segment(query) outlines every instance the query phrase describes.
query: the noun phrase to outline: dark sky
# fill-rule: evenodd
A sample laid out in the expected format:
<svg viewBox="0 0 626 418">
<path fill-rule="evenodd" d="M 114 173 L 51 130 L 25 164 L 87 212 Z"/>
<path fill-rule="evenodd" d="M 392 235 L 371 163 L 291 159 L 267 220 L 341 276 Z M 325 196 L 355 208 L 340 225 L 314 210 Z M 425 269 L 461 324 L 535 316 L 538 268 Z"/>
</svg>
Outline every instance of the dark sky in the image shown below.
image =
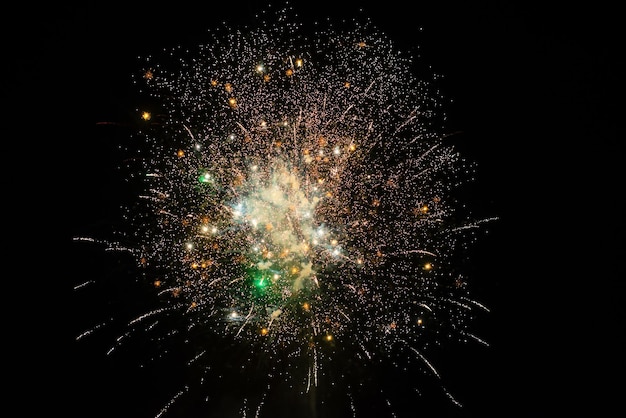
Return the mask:
<svg viewBox="0 0 626 418">
<path fill-rule="evenodd" d="M 479 164 L 474 198 L 484 213 L 502 218 L 475 247 L 472 267 L 478 274 L 475 291 L 492 312 L 477 324 L 491 347 L 461 351 L 446 365 L 451 385 L 466 404 L 461 412 L 418 410 L 397 417 L 479 417 L 602 416 L 623 414 L 626 298 L 624 280 L 624 212 L 622 175 L 624 160 L 622 25 L 616 7 L 574 5 L 545 7 L 524 2 L 411 2 L 343 2 L 322 0 L 294 6 L 306 19 L 349 18 L 360 8 L 401 47 L 414 50 L 418 44 L 422 59 L 443 76 L 442 86 L 455 100 L 448 110 L 451 127 L 463 132 L 460 149 Z M 10 71 L 17 71 L 16 104 L 33 108 L 25 92 L 34 85 L 51 109 L 45 127 L 56 138 L 43 144 L 63 181 L 64 214 L 70 219 L 63 240 L 103 227 L 118 205 L 115 201 L 117 144 L 95 127 L 96 121 L 132 119 L 134 93 L 129 74 L 137 70 L 135 57 L 177 45 L 202 43 L 207 29 L 222 21 L 249 23 L 264 3 L 244 0 L 228 7 L 171 5 L 119 6 L 60 6 L 38 12 L 46 22 L 37 26 L 38 42 L 17 49 Z M 88 306 L 76 301 L 61 316 L 70 348 L 62 362 L 69 387 L 56 397 L 60 414 L 78 417 L 152 417 L 157 411 L 141 409 L 150 376 L 127 375 L 124 368 L 103 359 L 97 343 L 78 348 L 72 339 L 89 319 Z M 107 262 L 107 257 L 83 260 L 84 254 L 70 246 L 68 261 L 71 283 L 62 284 L 69 291 L 98 262 Z M 58 276 L 68 278 L 65 268 Z"/>
</svg>

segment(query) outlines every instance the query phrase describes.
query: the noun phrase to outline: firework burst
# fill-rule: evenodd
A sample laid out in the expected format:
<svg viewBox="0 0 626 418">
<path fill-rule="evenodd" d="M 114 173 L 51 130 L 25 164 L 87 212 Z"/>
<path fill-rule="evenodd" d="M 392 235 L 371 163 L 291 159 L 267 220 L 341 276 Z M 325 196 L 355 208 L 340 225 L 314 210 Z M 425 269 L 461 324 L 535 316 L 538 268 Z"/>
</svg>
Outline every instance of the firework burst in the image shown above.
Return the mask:
<svg viewBox="0 0 626 418">
<path fill-rule="evenodd" d="M 172 49 L 169 60 L 145 57 L 136 84 L 156 106 L 143 112 L 144 126 L 134 134 L 142 144 L 136 157 L 128 160 L 129 178 L 140 188 L 139 199 L 124 212 L 126 227 L 117 240 L 75 239 L 104 243 L 108 249 L 131 253 L 140 277 L 159 295 L 157 304 L 128 321 L 128 331 L 108 352 L 113 352 L 132 334 L 143 334 L 161 350 L 170 340 L 182 341 L 186 357 L 180 367 L 192 370 L 155 416 L 172 413 L 182 397 L 193 398 L 194 387 L 214 389 L 202 396 L 208 407 L 204 416 L 262 416 L 278 396 L 310 396 L 321 387 L 342 391 L 351 417 L 368 413 L 357 399 L 370 371 L 382 368 L 420 370 L 437 382 L 441 375 L 427 355 L 429 349 L 451 339 L 479 341 L 468 329 L 475 312 L 486 308 L 469 297 L 468 285 L 457 265 L 459 253 L 473 241 L 472 232 L 482 221 L 459 215 L 454 190 L 470 177 L 471 168 L 445 139 L 443 101 L 433 83 L 415 77 L 411 58 L 399 50 L 369 22 L 310 30 L 291 20 L 285 10 L 256 28 L 215 30 L 209 41 L 193 50 Z M 229 391 L 242 394 L 228 415 L 215 401 Z M 412 377 L 409 386 L 417 391 L 420 379 Z M 80 334 L 79 341 L 92 334 L 98 327 Z"/>
</svg>

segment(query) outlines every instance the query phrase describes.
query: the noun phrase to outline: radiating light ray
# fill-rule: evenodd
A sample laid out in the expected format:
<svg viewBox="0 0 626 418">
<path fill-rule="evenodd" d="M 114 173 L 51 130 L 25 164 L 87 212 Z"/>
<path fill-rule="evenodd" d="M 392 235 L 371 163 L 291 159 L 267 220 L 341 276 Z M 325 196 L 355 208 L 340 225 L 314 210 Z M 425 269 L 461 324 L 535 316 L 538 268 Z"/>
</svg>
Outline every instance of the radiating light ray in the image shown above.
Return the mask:
<svg viewBox="0 0 626 418">
<path fill-rule="evenodd" d="M 190 388 L 186 387 L 182 390 L 181 390 L 175 394 L 161 410 L 156 414 L 154 418 L 159 418 L 163 416 L 171 407 L 183 394 L 189 390 L 189 389 Z"/>
<path fill-rule="evenodd" d="M 475 335 L 471 333 L 467 333 L 466 335 L 467 335 L 480 343 L 486 346 L 489 346 L 490 344 L 484 340 Z"/>
<path fill-rule="evenodd" d="M 441 378 L 440 374 L 439 373 L 436 369 L 424 355 L 418 350 L 414 347 L 410 346 L 406 341 L 402 341 L 406 344 L 407 344 L 408 348 L 416 354 L 428 367 L 437 378 Z"/>
<path fill-rule="evenodd" d="M 107 324 L 105 323 L 101 323 L 83 332 L 76 337 L 76 339 L 77 341 L 83 338 L 92 334 L 99 329 L 105 326 Z"/>
<path fill-rule="evenodd" d="M 85 282 L 74 286 L 74 290 L 77 290 L 84 287 L 94 283 L 94 281 L 93 280 L 89 280 Z"/>
</svg>

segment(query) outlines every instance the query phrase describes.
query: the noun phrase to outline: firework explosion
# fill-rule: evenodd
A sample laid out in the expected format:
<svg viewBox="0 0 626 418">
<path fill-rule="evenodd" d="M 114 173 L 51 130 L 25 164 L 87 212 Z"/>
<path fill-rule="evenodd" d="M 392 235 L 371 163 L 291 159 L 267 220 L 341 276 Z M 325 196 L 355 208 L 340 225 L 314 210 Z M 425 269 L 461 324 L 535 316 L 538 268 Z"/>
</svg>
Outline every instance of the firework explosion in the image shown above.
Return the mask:
<svg viewBox="0 0 626 418">
<path fill-rule="evenodd" d="M 159 294 L 159 305 L 136 316 L 127 324 L 130 331 L 144 334 L 161 348 L 168 339 L 182 339 L 189 357 L 180 366 L 196 370 L 192 378 L 201 387 L 210 381 L 248 390 L 236 407 L 238 416 L 262 416 L 277 387 L 289 387 L 296 395 L 305 396 L 323 385 L 346 392 L 351 416 L 366 415 L 354 399 L 370 365 L 403 369 L 409 363 L 437 381 L 440 374 L 425 353 L 448 338 L 483 342 L 468 330 L 471 317 L 485 307 L 469 298 L 467 283 L 455 263 L 481 222 L 458 216 L 453 191 L 469 177 L 470 169 L 440 131 L 444 120 L 441 98 L 433 84 L 413 76 L 412 61 L 369 23 L 354 22 L 350 29 L 319 28 L 307 37 L 303 26 L 280 15 L 254 29 L 212 31 L 212 40 L 192 51 L 171 50 L 170 69 L 151 57 L 146 58 L 137 85 L 161 109 L 143 113 L 145 125 L 137 134 L 145 148 L 127 167 L 143 192 L 124 215 L 128 229 L 118 241 L 106 241 L 107 249 L 131 253 L 142 278 Z M 168 412 L 194 386 L 186 381 L 155 416 Z M 214 408 L 217 391 L 205 398 Z M 237 370 L 229 372 L 224 364 L 237 364 Z M 78 340 L 92 334 L 95 328 L 80 335 Z M 111 351 L 126 340 L 121 337 Z"/>
</svg>

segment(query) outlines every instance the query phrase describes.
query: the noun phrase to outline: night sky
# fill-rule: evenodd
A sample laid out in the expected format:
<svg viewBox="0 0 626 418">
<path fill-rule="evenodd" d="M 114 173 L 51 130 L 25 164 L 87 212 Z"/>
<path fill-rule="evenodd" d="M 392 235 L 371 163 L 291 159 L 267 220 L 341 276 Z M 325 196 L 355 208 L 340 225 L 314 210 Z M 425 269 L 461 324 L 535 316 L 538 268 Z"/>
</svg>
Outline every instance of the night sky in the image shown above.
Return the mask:
<svg viewBox="0 0 626 418">
<path fill-rule="evenodd" d="M 447 109 L 450 131 L 460 131 L 458 149 L 477 164 L 476 181 L 470 185 L 469 200 L 479 214 L 499 217 L 472 247 L 469 269 L 471 293 L 492 311 L 475 322 L 477 332 L 490 346 L 450 347 L 438 364 L 446 385 L 465 406 L 460 409 L 437 401 L 401 402 L 396 417 L 485 417 L 614 416 L 623 414 L 626 299 L 622 259 L 624 252 L 624 209 L 623 194 L 624 140 L 622 28 L 616 7 L 545 7 L 524 2 L 413 2 L 410 11 L 406 2 L 319 1 L 293 5 L 306 20 L 352 18 L 360 8 L 402 48 L 420 56 L 417 60 L 442 76 L 442 91 L 455 100 Z M 37 28 L 39 42 L 25 49 L 16 48 L 16 65 L 18 104 L 29 105 L 24 92 L 35 84 L 49 102 L 51 120 L 44 126 L 56 134 L 41 149 L 50 152 L 64 204 L 63 218 L 69 221 L 60 234 L 68 256 L 56 275 L 55 293 L 71 302 L 54 304 L 49 315 L 59 315 L 64 332 L 46 338 L 63 339 L 63 361 L 45 360 L 65 378 L 52 381 L 45 391 L 54 390 L 59 415 L 78 417 L 153 417 L 169 395 L 160 393 L 151 372 L 133 367 L 132 352 L 143 348 L 133 346 L 117 363 L 104 354 L 115 334 L 107 331 L 86 343 L 73 340 L 101 314 L 90 310 L 92 302 L 76 300 L 72 287 L 90 278 L 126 274 L 124 262 L 75 247 L 71 238 L 105 231 L 115 222 L 125 191 L 120 188 L 118 143 L 126 138 L 124 127 L 96 125 L 104 121 L 132 124 L 138 102 L 129 75 L 138 70 L 136 57 L 174 46 L 203 43 L 207 29 L 222 21 L 250 24 L 264 2 L 242 0 L 229 7 L 169 5 L 121 6 L 61 6 L 39 12 L 46 22 Z M 305 405 L 296 405 L 298 413 L 276 412 L 276 417 L 314 417 Z M 95 296 L 111 309 L 128 309 L 106 299 L 121 289 Z M 175 379 L 182 371 L 163 367 Z M 141 292 L 131 286 L 125 292 Z"/>
</svg>

